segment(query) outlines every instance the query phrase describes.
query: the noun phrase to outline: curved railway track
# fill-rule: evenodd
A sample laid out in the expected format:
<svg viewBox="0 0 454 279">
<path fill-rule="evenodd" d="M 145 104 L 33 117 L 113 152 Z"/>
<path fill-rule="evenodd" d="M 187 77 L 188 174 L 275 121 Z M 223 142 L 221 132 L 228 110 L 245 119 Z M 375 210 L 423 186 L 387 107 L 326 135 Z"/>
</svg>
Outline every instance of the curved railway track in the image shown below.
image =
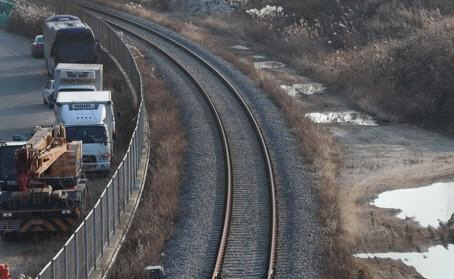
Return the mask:
<svg viewBox="0 0 454 279">
<path fill-rule="evenodd" d="M 144 43 L 162 55 L 183 72 L 191 82 L 204 97 L 215 118 L 223 148 L 225 171 L 225 191 L 224 218 L 216 256 L 213 263 L 211 278 L 272 278 L 274 273 L 276 258 L 277 220 L 277 200 L 274 174 L 269 151 L 260 127 L 252 111 L 241 95 L 222 73 L 191 49 L 160 32 L 126 17 L 91 6 L 83 5 L 82 7 L 98 14 L 102 14 L 106 21 L 115 28 Z M 202 79 L 211 79 L 224 88 L 221 93 L 208 86 Z"/>
</svg>

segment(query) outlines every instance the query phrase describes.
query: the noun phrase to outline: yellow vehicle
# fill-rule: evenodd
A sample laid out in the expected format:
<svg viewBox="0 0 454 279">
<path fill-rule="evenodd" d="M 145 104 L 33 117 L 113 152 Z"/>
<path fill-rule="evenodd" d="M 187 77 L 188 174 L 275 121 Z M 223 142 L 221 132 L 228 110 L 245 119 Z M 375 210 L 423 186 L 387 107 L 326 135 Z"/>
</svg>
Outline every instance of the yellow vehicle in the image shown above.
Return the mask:
<svg viewBox="0 0 454 279">
<path fill-rule="evenodd" d="M 26 142 L 15 143 L 11 142 L 0 143 L 0 232 L 3 240 L 12 235 L 19 233 L 44 231 L 49 232 L 70 232 L 75 227 L 82 216 L 85 208 L 86 182 L 82 177 L 82 143 L 78 141 L 67 143 L 64 125 L 57 125 L 50 128 L 37 127 L 34 135 Z"/>
</svg>

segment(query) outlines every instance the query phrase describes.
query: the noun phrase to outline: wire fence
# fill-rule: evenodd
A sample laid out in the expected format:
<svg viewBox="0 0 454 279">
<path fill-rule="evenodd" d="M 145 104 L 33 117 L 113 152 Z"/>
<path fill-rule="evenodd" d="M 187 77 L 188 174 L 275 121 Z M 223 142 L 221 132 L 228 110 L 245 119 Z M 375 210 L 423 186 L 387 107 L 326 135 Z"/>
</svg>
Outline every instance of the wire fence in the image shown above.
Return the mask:
<svg viewBox="0 0 454 279">
<path fill-rule="evenodd" d="M 89 24 L 100 43 L 114 56 L 128 76 L 131 81 L 136 93 L 140 94 L 140 104 L 135 126 L 127 152 L 92 210 L 88 213 L 83 221 L 55 256 L 42 270 L 38 275 L 36 279 L 88 279 L 93 272 L 99 265 L 101 259 L 104 255 L 106 247 L 110 244 L 112 238 L 116 232 L 116 228 L 129 202 L 130 196 L 134 191 L 139 191 L 141 186 L 138 182 L 138 173 L 144 142 L 144 117 L 145 111 L 143 101 L 142 80 L 137 66 L 131 53 L 122 39 L 101 19 L 81 10 L 77 10 L 76 14 L 80 16 L 82 20 Z"/>
</svg>

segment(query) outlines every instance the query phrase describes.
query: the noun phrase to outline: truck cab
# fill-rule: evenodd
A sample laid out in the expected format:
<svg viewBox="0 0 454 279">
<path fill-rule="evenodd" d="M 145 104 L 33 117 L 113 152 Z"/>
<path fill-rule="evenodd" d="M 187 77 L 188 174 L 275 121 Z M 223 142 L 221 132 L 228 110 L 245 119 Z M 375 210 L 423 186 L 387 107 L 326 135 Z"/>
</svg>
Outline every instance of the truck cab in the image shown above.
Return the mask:
<svg viewBox="0 0 454 279">
<path fill-rule="evenodd" d="M 24 145 L 28 142 L 18 142 L 14 141 L 12 142 L 0 142 L 0 191 L 18 191 L 18 186 L 16 180 L 16 173 L 15 154 L 16 150 Z"/>
<path fill-rule="evenodd" d="M 61 92 L 58 96 L 55 109 L 57 116 L 57 123 L 64 124 L 66 131 L 66 135 L 69 141 L 82 141 L 83 145 L 83 169 L 90 172 L 97 171 L 110 171 L 110 166 L 113 153 L 113 143 L 115 132 L 115 121 L 111 98 L 111 91 L 96 91 L 94 92 Z"/>
</svg>

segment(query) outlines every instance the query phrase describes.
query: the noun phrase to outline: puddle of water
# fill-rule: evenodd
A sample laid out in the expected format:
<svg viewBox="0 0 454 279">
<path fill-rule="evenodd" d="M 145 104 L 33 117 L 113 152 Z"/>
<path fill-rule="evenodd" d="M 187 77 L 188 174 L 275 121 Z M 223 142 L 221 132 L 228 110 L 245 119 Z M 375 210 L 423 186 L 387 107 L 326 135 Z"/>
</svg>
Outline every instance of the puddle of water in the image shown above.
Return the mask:
<svg viewBox="0 0 454 279">
<path fill-rule="evenodd" d="M 255 68 L 260 70 L 263 69 L 269 69 L 282 68 L 286 66 L 285 64 L 277 61 L 264 61 L 262 62 L 254 62 L 254 64 Z"/>
<path fill-rule="evenodd" d="M 295 84 L 288 86 L 290 85 L 281 85 L 281 88 L 286 91 L 289 95 L 294 96 L 301 93 L 301 94 L 310 95 L 322 92 L 325 88 L 322 84 L 318 83 L 306 83 L 302 84 Z"/>
<path fill-rule="evenodd" d="M 449 220 L 454 212 L 454 182 L 447 183 L 435 183 L 431 185 L 423 187 L 408 189 L 403 189 L 385 192 L 380 194 L 376 200 L 371 204 L 381 208 L 394 208 L 399 209 L 402 211 L 396 216 L 402 219 L 409 217 L 413 218 L 421 224 L 421 226 L 431 226 L 435 228 L 439 226 L 439 221 L 445 222 Z"/>
<path fill-rule="evenodd" d="M 241 50 L 249 50 L 250 48 L 245 46 L 239 45 L 235 45 L 231 47 L 234 49 Z"/>
<path fill-rule="evenodd" d="M 358 112 L 352 111 L 348 111 L 344 112 L 326 112 L 320 113 L 316 112 L 310 113 L 306 113 L 306 117 L 307 117 L 316 123 L 348 123 L 365 126 L 376 126 L 377 124 L 370 116 Z"/>
<path fill-rule="evenodd" d="M 450 244 L 446 250 L 441 244 L 436 246 L 428 248 L 428 252 L 420 253 L 416 252 L 400 253 L 391 252 L 389 253 L 365 253 L 357 254 L 354 256 L 361 258 L 388 258 L 396 260 L 402 260 L 406 265 L 413 266 L 423 277 L 431 279 L 449 279 L 453 278 L 454 272 L 454 245 Z"/>
</svg>

